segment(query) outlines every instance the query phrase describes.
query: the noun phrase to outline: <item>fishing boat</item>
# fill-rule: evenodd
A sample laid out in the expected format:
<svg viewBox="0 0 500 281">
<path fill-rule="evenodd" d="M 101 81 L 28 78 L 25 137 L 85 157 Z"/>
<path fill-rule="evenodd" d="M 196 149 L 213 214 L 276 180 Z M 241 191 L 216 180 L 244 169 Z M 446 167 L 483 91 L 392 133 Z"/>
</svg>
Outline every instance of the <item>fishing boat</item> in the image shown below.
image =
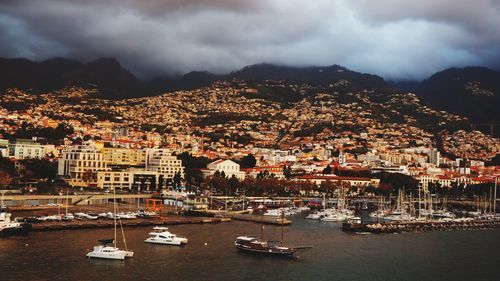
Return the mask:
<svg viewBox="0 0 500 281">
<path fill-rule="evenodd" d="M 180 236 L 177 235 L 170 232 L 169 232 L 167 227 L 154 227 L 152 232 L 148 233 L 151 237 L 147 238 L 144 242 L 148 243 L 159 244 L 171 245 L 175 245 L 179 246 L 183 244 L 187 244 L 188 240 L 186 237 Z"/>
</svg>

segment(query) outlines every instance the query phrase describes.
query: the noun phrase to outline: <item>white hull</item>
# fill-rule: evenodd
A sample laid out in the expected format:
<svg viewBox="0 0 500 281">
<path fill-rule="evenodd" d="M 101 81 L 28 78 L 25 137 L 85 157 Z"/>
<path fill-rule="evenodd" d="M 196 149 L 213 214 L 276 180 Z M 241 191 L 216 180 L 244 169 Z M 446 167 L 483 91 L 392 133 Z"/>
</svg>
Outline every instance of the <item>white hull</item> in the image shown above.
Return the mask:
<svg viewBox="0 0 500 281">
<path fill-rule="evenodd" d="M 182 244 L 187 244 L 188 240 L 187 238 L 170 233 L 166 227 L 155 227 L 153 228 L 154 232 L 149 233 L 150 237 L 143 241 L 146 243 L 160 244 L 167 245 L 172 245 L 179 246 Z"/>
<path fill-rule="evenodd" d="M 125 253 L 125 257 L 131 258 L 132 256 L 133 258 L 134 252 L 132 251 L 124 251 Z"/>
<path fill-rule="evenodd" d="M 104 246 L 95 246 L 93 250 L 85 255 L 89 258 L 109 259 L 114 260 L 124 260 L 126 256 L 134 253 L 129 251 L 124 251 L 114 247 Z"/>
<path fill-rule="evenodd" d="M 172 245 L 179 246 L 187 243 L 187 239 L 177 239 L 171 240 L 156 238 L 148 238 L 143 242 L 155 244 Z"/>
<path fill-rule="evenodd" d="M 346 220 L 346 218 L 344 217 L 324 217 L 326 218 L 322 218 L 321 221 L 328 222 L 340 222 Z"/>
<path fill-rule="evenodd" d="M 89 258 L 110 259 L 113 260 L 124 260 L 125 258 L 125 254 L 112 254 L 114 255 L 106 254 L 92 253 L 88 253 L 87 256 Z"/>
<path fill-rule="evenodd" d="M 319 220 L 322 216 L 318 214 L 308 214 L 310 215 L 306 216 L 306 219 L 310 219 Z"/>
</svg>

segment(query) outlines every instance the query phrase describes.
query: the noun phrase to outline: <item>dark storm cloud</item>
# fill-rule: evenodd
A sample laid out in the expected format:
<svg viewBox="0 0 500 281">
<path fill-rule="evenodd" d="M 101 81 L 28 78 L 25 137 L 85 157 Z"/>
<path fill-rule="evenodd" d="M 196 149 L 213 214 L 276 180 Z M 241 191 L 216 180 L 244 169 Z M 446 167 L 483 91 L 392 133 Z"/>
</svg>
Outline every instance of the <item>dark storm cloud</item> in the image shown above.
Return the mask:
<svg viewBox="0 0 500 281">
<path fill-rule="evenodd" d="M 424 0 L 411 2 L 395 0 L 341 0 L 337 1 L 319 0 L 205 0 L 76 0 L 72 1 L 54 0 L 2 0 L 0 6 L 0 56 L 23 56 L 38 60 L 56 56 L 65 56 L 86 60 L 104 56 L 114 56 L 136 73 L 146 76 L 167 72 L 174 73 L 205 69 L 216 72 L 227 72 L 249 64 L 267 62 L 295 65 L 325 65 L 337 63 L 359 71 L 375 73 L 391 78 L 421 78 L 449 66 L 482 65 L 497 67 L 500 63 L 500 1 L 484 0 Z"/>
</svg>

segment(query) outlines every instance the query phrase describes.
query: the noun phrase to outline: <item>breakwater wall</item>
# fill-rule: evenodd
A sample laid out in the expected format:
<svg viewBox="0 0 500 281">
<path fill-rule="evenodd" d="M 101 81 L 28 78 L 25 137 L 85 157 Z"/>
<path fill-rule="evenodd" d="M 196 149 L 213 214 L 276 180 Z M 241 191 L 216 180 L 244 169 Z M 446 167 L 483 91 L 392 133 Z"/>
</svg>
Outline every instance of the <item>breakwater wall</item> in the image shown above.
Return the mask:
<svg viewBox="0 0 500 281">
<path fill-rule="evenodd" d="M 485 229 L 496 228 L 500 228 L 500 220 L 476 220 L 472 221 L 450 222 L 430 221 L 432 222 L 395 222 L 377 223 L 367 224 L 366 227 L 367 230 L 372 233 L 390 233 L 413 232 L 438 231 L 455 230 Z"/>
</svg>

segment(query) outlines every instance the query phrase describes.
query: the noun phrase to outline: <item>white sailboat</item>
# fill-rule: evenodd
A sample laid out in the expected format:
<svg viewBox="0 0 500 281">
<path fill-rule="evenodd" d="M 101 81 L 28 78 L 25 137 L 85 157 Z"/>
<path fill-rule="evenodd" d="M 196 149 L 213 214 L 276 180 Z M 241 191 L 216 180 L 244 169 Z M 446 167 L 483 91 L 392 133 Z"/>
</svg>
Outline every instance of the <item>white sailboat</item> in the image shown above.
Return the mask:
<svg viewBox="0 0 500 281">
<path fill-rule="evenodd" d="M 378 200 L 378 209 L 375 211 L 370 213 L 369 216 L 371 218 L 382 218 L 388 215 L 388 211 L 386 210 L 386 206 L 382 196 L 380 196 Z"/>
<path fill-rule="evenodd" d="M 93 249 L 85 255 L 89 258 L 95 258 L 117 260 L 123 260 L 127 257 L 133 257 L 134 252 L 127 249 L 127 247 L 122 225 L 120 219 L 120 227 L 122 232 L 124 244 L 125 246 L 125 250 L 119 249 L 116 242 L 117 234 L 117 219 L 116 212 L 117 214 L 116 198 L 116 194 L 113 188 L 114 194 L 114 200 L 113 204 L 114 210 L 113 209 L 114 229 L 114 239 L 108 239 L 98 240 L 102 245 L 94 246 Z"/>
<path fill-rule="evenodd" d="M 404 195 L 404 191 L 399 190 L 398 194 L 397 203 L 396 209 L 390 214 L 382 218 L 383 220 L 392 221 L 414 221 L 416 218 L 411 215 L 411 214 L 407 212 L 405 205 Z"/>
</svg>

